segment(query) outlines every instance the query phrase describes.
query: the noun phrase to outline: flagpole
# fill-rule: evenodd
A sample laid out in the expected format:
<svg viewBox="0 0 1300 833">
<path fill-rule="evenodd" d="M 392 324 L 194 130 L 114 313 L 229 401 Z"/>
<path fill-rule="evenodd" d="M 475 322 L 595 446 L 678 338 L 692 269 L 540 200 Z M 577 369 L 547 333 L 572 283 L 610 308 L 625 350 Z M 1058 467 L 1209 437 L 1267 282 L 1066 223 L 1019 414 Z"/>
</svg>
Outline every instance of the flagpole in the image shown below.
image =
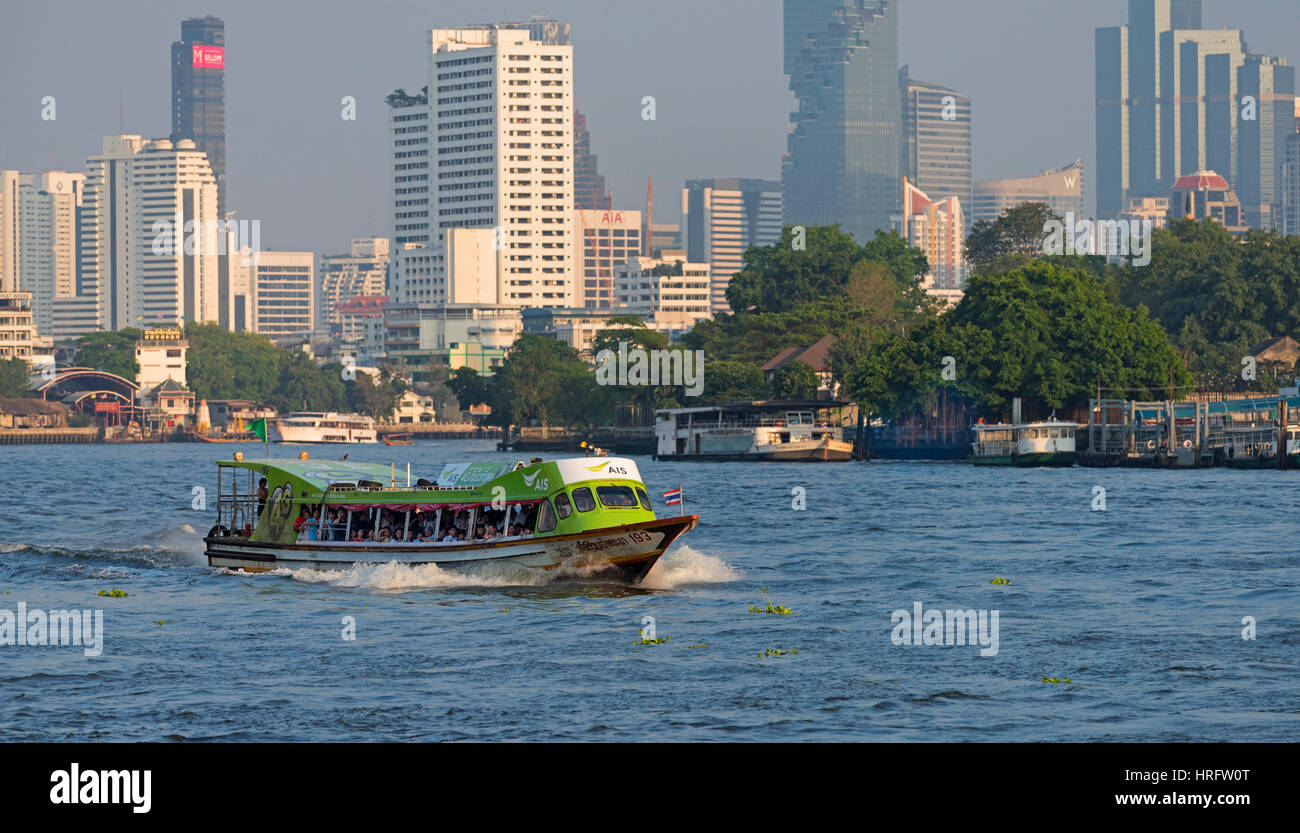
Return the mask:
<svg viewBox="0 0 1300 833">
<path fill-rule="evenodd" d="M 685 508 L 684 507 L 684 490 L 679 483 L 679 516 L 684 517 Z"/>
</svg>

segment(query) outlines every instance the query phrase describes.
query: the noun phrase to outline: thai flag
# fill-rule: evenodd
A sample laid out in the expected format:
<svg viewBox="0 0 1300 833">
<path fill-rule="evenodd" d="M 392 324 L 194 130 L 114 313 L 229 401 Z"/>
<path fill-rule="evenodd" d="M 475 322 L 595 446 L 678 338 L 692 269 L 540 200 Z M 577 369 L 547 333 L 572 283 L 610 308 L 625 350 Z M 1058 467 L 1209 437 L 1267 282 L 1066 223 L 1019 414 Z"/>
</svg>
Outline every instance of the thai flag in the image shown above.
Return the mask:
<svg viewBox="0 0 1300 833">
<path fill-rule="evenodd" d="M 664 493 L 665 502 L 668 506 L 681 504 L 682 494 L 681 487 L 668 491 Z"/>
</svg>

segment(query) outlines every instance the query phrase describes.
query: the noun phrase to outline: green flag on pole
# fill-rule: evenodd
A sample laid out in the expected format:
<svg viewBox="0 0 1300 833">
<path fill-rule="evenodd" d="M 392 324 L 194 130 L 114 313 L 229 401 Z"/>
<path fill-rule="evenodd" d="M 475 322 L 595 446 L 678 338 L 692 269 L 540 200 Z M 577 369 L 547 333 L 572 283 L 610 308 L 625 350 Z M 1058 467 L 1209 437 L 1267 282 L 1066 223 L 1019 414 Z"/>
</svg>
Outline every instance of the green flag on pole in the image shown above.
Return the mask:
<svg viewBox="0 0 1300 833">
<path fill-rule="evenodd" d="M 267 426 L 265 418 L 259 418 L 249 424 L 249 429 L 261 439 L 264 443 L 268 442 L 267 433 Z"/>
</svg>

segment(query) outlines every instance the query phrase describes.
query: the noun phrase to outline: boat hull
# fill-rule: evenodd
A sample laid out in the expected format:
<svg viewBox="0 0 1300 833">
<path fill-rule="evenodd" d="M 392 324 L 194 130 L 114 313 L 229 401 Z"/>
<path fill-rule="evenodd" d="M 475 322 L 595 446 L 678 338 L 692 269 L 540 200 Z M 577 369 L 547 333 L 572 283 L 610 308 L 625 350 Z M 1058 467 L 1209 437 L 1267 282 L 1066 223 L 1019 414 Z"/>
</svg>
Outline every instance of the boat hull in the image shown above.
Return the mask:
<svg viewBox="0 0 1300 833">
<path fill-rule="evenodd" d="M 304 542 L 292 544 L 257 543 L 237 536 L 211 536 L 204 538 L 209 566 L 249 572 L 264 572 L 281 568 L 329 570 L 344 569 L 360 564 L 397 563 L 412 566 L 434 565 L 443 569 L 470 569 L 492 564 L 524 567 L 547 571 L 564 567 L 585 568 L 597 573 L 608 572 L 629 583 L 640 582 L 675 539 L 698 524 L 698 515 L 665 518 L 565 535 L 466 543 L 438 544 L 434 543 L 370 545 L 342 542 Z"/>
<path fill-rule="evenodd" d="M 1006 455 L 972 456 L 971 460 L 975 465 L 996 466 L 1039 467 L 1068 467 L 1073 466 L 1075 459 L 1075 452 L 1044 452 L 1019 455 Z"/>
<path fill-rule="evenodd" d="M 811 462 L 848 461 L 853 458 L 853 444 L 848 442 L 830 440 L 795 442 L 776 445 L 760 445 L 755 448 L 759 459 L 775 461 Z"/>
</svg>

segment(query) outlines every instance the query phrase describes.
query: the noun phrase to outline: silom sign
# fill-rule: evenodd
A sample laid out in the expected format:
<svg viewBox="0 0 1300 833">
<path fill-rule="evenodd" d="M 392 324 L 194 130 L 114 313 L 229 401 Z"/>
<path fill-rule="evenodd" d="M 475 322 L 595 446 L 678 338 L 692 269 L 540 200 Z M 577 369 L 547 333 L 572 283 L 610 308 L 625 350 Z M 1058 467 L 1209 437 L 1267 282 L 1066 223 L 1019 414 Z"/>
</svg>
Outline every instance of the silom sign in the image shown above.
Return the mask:
<svg viewBox="0 0 1300 833">
<path fill-rule="evenodd" d="M 192 64 L 193 68 L 212 69 L 224 69 L 224 48 L 219 46 L 192 45 Z"/>
</svg>

